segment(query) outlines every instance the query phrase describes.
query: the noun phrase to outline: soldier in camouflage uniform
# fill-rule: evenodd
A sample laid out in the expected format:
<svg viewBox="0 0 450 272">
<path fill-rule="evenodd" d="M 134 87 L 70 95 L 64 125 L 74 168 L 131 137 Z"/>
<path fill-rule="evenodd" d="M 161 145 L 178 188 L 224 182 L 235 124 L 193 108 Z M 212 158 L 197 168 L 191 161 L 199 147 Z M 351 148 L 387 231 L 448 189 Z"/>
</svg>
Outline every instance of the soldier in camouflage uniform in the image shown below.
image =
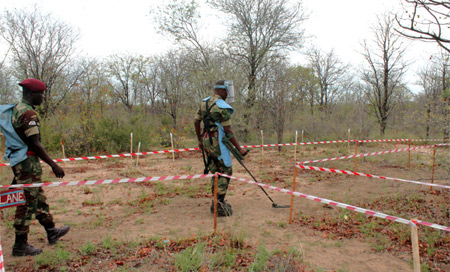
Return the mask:
<svg viewBox="0 0 450 272">
<path fill-rule="evenodd" d="M 219 140 L 222 135 L 226 135 L 241 154 L 245 156 L 249 150 L 242 149 L 233 134 L 231 127 L 231 116 L 234 110 L 225 101 L 229 95 L 229 91 L 227 91 L 227 81 L 217 81 L 214 90 L 214 95 L 204 99 L 203 100 L 196 114 L 194 122 L 199 148 L 206 153 L 208 159 L 207 166 L 210 172 L 214 173 L 218 172 L 223 174 L 232 175 L 231 157 L 228 150 L 224 150 Z M 225 198 L 230 180 L 231 179 L 219 176 L 218 189 L 218 216 L 228 216 L 232 215 L 232 210 L 231 205 L 225 202 Z M 211 181 L 211 190 L 214 194 L 214 176 Z M 204 122 L 204 128 L 201 132 L 201 122 Z M 212 203 L 210 211 L 213 213 L 214 207 Z M 208 124 L 209 133 L 205 128 Z M 210 119 L 206 118 L 209 114 Z M 226 157 L 228 152 L 228 160 Z"/>
<path fill-rule="evenodd" d="M 41 159 L 51 167 L 56 177 L 62 178 L 65 174 L 62 168 L 52 160 L 40 142 L 39 120 L 34 108 L 43 102 L 46 87 L 44 83 L 35 79 L 27 79 L 18 84 L 23 87 L 23 100 L 12 109 L 12 125 L 19 136 L 28 147 L 25 159 L 12 167 L 14 174 L 13 184 L 22 184 L 41 183 L 42 170 L 40 160 Z M 36 255 L 41 253 L 42 249 L 34 247 L 27 243 L 28 235 L 33 214 L 42 226 L 43 225 L 47 233 L 48 242 L 51 244 L 55 243 L 71 229 L 68 225 L 60 228 L 56 228 L 45 197 L 42 187 L 36 188 L 23 188 L 26 201 L 25 205 L 17 207 L 15 217 L 14 225 L 16 238 L 12 254 L 14 256 Z"/>
</svg>

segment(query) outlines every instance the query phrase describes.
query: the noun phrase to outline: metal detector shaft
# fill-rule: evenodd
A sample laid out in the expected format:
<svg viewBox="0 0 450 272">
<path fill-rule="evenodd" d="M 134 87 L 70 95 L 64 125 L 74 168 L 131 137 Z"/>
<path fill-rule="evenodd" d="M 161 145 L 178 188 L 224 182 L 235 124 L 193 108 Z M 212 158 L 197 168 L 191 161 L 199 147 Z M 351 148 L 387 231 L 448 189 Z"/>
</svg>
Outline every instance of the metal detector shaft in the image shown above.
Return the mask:
<svg viewBox="0 0 450 272">
<path fill-rule="evenodd" d="M 239 160 L 238 161 L 245 169 L 248 173 L 253 179 L 254 181 L 259 183 L 256 179 L 243 163 Z M 273 200 L 268 194 L 265 190 L 264 188 L 259 185 L 258 186 L 266 195 L 271 201 L 271 202 L 275 204 L 275 202 Z"/>
<path fill-rule="evenodd" d="M 250 176 L 252 177 L 255 182 L 259 183 L 257 180 L 250 171 L 244 164 L 242 161 L 243 157 L 238 150 L 233 147 L 229 138 L 225 137 L 224 137 L 222 141 L 227 147 L 230 151 L 235 157 L 237 161 L 241 164 Z M 273 201 L 273 200 L 262 186 L 258 185 L 258 186 L 270 200 L 272 203 L 272 207 L 275 208 L 290 208 L 290 205 L 279 205 Z"/>
</svg>

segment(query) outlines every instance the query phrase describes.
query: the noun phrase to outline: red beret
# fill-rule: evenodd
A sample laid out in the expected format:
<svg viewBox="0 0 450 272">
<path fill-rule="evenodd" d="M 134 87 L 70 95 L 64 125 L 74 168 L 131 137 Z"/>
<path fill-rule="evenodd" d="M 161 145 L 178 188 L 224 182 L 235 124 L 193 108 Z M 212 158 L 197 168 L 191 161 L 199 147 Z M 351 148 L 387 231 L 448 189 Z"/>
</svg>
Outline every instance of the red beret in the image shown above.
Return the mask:
<svg viewBox="0 0 450 272">
<path fill-rule="evenodd" d="M 41 92 L 46 90 L 47 88 L 44 82 L 41 81 L 36 79 L 26 79 L 19 83 L 19 85 L 33 92 Z"/>
</svg>

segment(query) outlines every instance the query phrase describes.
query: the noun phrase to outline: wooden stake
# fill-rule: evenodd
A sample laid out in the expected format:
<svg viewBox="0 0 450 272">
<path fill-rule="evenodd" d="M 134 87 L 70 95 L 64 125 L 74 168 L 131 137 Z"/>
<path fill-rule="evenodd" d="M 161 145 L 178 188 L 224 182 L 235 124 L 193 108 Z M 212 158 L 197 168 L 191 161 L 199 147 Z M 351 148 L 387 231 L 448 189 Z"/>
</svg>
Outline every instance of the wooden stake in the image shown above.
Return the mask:
<svg viewBox="0 0 450 272">
<path fill-rule="evenodd" d="M 408 166 L 410 171 L 411 167 L 411 149 L 410 151 L 411 147 L 411 139 L 409 139 L 408 142 L 408 147 L 409 145 L 408 149 L 409 147 L 408 154 L 409 152 L 408 161 Z"/>
<path fill-rule="evenodd" d="M 136 160 L 136 169 L 138 167 L 139 163 L 139 155 L 137 155 Z M 141 142 L 138 143 L 138 148 L 137 153 L 140 153 Z"/>
<path fill-rule="evenodd" d="M 217 225 L 217 214 L 218 196 L 218 179 L 219 179 L 217 174 L 216 174 L 214 182 L 214 233 L 216 233 Z"/>
<path fill-rule="evenodd" d="M 304 141 L 304 130 L 302 130 L 301 142 L 303 143 Z"/>
<path fill-rule="evenodd" d="M 133 134 L 131 131 L 130 136 L 130 154 L 133 153 Z M 133 156 L 130 156 L 131 160 L 133 159 Z"/>
<path fill-rule="evenodd" d="M 294 165 L 296 161 L 297 147 L 298 136 L 298 132 L 296 129 L 295 134 L 295 141 L 294 156 Z"/>
<path fill-rule="evenodd" d="M 174 134 L 170 133 L 171 144 L 172 150 L 174 150 L 173 135 Z M 172 152 L 172 159 L 174 163 L 175 156 L 175 152 Z"/>
<path fill-rule="evenodd" d="M 289 218 L 289 224 L 292 224 L 293 205 L 294 201 L 294 195 L 291 195 L 290 209 Z M 296 189 L 296 178 L 298 169 L 295 165 L 294 167 L 293 182 L 292 187 L 292 191 L 295 191 Z"/>
<path fill-rule="evenodd" d="M 421 271 L 420 258 L 418 233 L 418 229 L 416 224 L 411 224 L 411 238 L 412 250 L 413 258 L 414 272 L 419 272 Z M 413 221 L 412 219 L 413 223 L 415 223 L 414 219 Z"/>
<path fill-rule="evenodd" d="M 436 149 L 436 145 L 434 145 L 433 153 L 432 166 L 432 170 L 431 183 L 434 183 L 434 179 L 435 165 Z M 434 186 L 430 186 L 430 191 L 432 191 L 432 187 Z"/>
<path fill-rule="evenodd" d="M 62 151 L 63 158 L 65 159 L 66 158 L 65 155 L 64 143 L 62 139 L 61 141 Z"/>
<path fill-rule="evenodd" d="M 350 140 L 351 136 L 350 138 L 351 132 L 350 127 L 348 130 L 348 151 L 350 154 Z"/>
<path fill-rule="evenodd" d="M 358 146 L 358 142 L 356 140 L 355 142 L 355 156 L 357 155 Z M 356 172 L 357 170 L 357 157 L 355 157 L 355 169 L 354 171 Z"/>
<path fill-rule="evenodd" d="M 261 130 L 261 142 L 262 148 L 261 146 L 262 161 L 264 160 L 264 146 L 263 148 L 264 144 L 264 139 L 263 130 Z"/>
</svg>

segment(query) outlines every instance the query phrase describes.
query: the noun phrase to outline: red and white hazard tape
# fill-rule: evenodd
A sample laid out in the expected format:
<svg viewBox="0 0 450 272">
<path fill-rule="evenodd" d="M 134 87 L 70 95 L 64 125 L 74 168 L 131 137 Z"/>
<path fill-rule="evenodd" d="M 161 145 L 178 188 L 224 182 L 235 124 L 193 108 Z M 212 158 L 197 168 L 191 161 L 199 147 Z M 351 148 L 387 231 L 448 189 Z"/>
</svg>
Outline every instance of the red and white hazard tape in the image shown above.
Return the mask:
<svg viewBox="0 0 450 272">
<path fill-rule="evenodd" d="M 326 141 L 308 142 L 289 143 L 277 144 L 272 144 L 258 145 L 242 146 L 242 148 L 248 148 L 267 147 L 273 147 L 288 146 L 305 145 L 322 144 L 341 143 L 353 142 L 357 140 L 337 140 L 335 141 Z"/>
<path fill-rule="evenodd" d="M 137 156 L 154 154 L 171 153 L 187 151 L 190 151 L 199 150 L 199 148 L 187 148 L 183 149 L 168 150 L 160 151 L 152 151 L 148 152 L 132 153 L 123 154 L 107 155 L 101 155 L 86 157 L 71 158 L 61 159 L 56 159 L 53 161 L 58 162 L 69 162 L 73 161 L 92 160 L 96 159 L 115 158 L 119 158 Z M 0 164 L 0 168 L 2 166 L 8 166 L 11 164 L 7 163 L 3 163 L 5 164 Z"/>
<path fill-rule="evenodd" d="M 450 146 L 450 143 L 442 143 L 440 144 L 435 144 L 435 146 L 439 147 L 446 146 Z"/>
<path fill-rule="evenodd" d="M 340 157 L 321 159 L 314 160 L 308 161 L 298 162 L 295 164 L 306 164 L 320 162 L 330 161 L 346 159 L 362 157 L 378 155 L 391 153 L 407 151 L 412 150 L 417 150 L 427 148 L 434 147 L 434 145 L 430 145 L 428 146 L 424 146 L 408 148 L 401 149 L 397 149 L 386 151 L 375 152 L 362 154 L 344 156 Z M 444 144 L 442 145 L 446 145 L 448 144 Z"/>
<path fill-rule="evenodd" d="M 417 141 L 430 141 L 428 142 L 437 141 L 445 141 L 441 139 L 428 139 L 430 140 L 422 139 L 380 139 L 376 140 L 353 140 L 360 143 L 378 142 L 400 142 Z"/>
<path fill-rule="evenodd" d="M 422 182 L 403 179 L 379 176 L 357 172 L 346 170 L 331 169 L 322 167 L 309 166 L 301 165 L 296 165 L 296 167 L 302 169 L 318 171 L 349 175 L 360 176 L 371 178 L 374 178 L 388 180 L 392 180 L 406 182 L 422 185 L 431 186 L 442 188 L 450 189 L 450 185 L 443 185 L 431 183 Z"/>
<path fill-rule="evenodd" d="M 1 241 L 1 237 L 0 240 L 0 272 L 5 272 L 4 264 L 3 255 Z"/>
<path fill-rule="evenodd" d="M 386 219 L 391 221 L 398 222 L 410 225 L 416 225 L 415 223 L 438 229 L 450 232 L 450 227 L 440 225 L 419 220 L 415 220 L 413 221 L 401 218 L 362 208 L 322 198 L 297 192 L 292 191 L 285 189 L 280 188 L 269 185 L 248 180 L 227 175 L 218 173 L 218 175 L 246 182 L 250 184 L 254 184 L 262 187 L 297 196 L 334 206 L 350 210 L 368 215 Z"/>
<path fill-rule="evenodd" d="M 70 162 L 75 161 L 90 160 L 110 158 L 119 158 L 137 156 L 157 154 L 170 153 L 182 152 L 189 151 L 196 151 L 200 148 L 185 148 L 183 149 L 179 149 L 158 151 L 154 151 L 135 153 L 130 153 L 110 155 L 101 155 L 84 157 L 57 159 L 53 160 L 56 162 Z M 394 139 L 390 140 L 347 140 L 325 141 L 309 142 L 291 143 L 275 144 L 240 146 L 243 148 L 274 147 L 287 146 L 309 145 L 318 144 L 346 143 L 349 142 L 371 142 L 394 141 L 407 141 L 410 139 Z M 0 164 L 0 168 L 1 167 L 10 165 L 10 163 L 5 163 Z M 414 141 L 442 141 L 440 140 L 411 140 Z"/>
<path fill-rule="evenodd" d="M 357 142 L 362 143 L 380 142 L 406 142 L 410 140 L 411 139 L 380 139 L 376 140 L 357 140 Z"/>
<path fill-rule="evenodd" d="M 72 186 L 87 185 L 113 184 L 124 183 L 133 183 L 151 181 L 158 181 L 177 180 L 198 179 L 203 178 L 214 177 L 214 174 L 207 174 L 205 175 L 190 175 L 172 176 L 150 177 L 135 178 L 121 179 L 99 180 L 83 181 L 61 182 L 42 183 L 26 184 L 2 185 L 1 184 L 0 188 L 23 188 L 44 187 Z"/>
</svg>

